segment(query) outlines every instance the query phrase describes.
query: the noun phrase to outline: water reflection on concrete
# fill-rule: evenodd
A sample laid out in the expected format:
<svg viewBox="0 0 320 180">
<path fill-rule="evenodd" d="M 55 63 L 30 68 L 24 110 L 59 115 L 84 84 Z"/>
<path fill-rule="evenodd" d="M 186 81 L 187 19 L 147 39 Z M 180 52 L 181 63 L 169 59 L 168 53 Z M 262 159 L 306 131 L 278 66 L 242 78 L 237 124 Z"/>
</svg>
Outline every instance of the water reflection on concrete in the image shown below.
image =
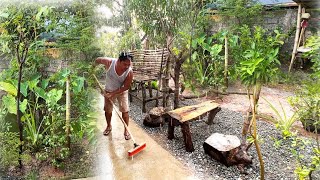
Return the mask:
<svg viewBox="0 0 320 180">
<path fill-rule="evenodd" d="M 112 118 L 112 132 L 107 136 L 103 136 L 102 133 L 106 126 L 103 109 L 102 111 L 103 103 L 103 99 L 99 97 L 98 103 L 99 107 L 98 129 L 99 129 L 97 149 L 96 150 L 96 165 L 95 174 L 98 176 L 88 179 L 137 179 L 141 180 L 148 179 L 195 179 L 192 172 L 185 167 L 169 153 L 159 145 L 140 128 L 132 121 L 130 121 L 129 127 L 135 138 L 138 144 L 140 143 L 146 142 L 147 147 L 132 159 L 128 157 L 128 150 L 133 149 L 133 144 L 132 140 L 126 141 L 123 134 L 124 130 L 122 123 L 115 113 Z"/>
</svg>

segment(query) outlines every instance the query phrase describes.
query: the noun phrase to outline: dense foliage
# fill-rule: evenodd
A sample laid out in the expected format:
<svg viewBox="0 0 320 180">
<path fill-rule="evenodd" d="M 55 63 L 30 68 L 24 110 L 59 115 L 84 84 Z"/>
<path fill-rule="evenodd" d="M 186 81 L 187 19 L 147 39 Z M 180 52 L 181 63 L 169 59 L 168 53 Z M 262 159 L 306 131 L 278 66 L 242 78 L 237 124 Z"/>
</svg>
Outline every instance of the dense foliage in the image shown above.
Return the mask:
<svg viewBox="0 0 320 180">
<path fill-rule="evenodd" d="M 9 62 L 9 68 L 0 73 L 0 89 L 6 92 L 1 101 L 1 112 L 0 121 L 2 126 L 0 135 L 1 142 L 7 145 L 1 146 L 0 163 L 1 171 L 5 171 L 9 166 L 15 165 L 17 160 L 22 159 L 25 164 L 31 163 L 21 156 L 30 155 L 38 160 L 51 162 L 54 166 L 59 167 L 63 165 L 63 161 L 68 158 L 72 150 L 65 143 L 70 136 L 72 144 L 83 141 L 83 137 L 93 143 L 95 139 L 95 123 L 92 99 L 92 90 L 89 75 L 91 61 L 97 56 L 98 50 L 93 42 L 95 38 L 93 20 L 93 1 L 74 1 L 73 3 L 53 6 L 45 6 L 25 3 L 18 6 L 5 6 L 0 9 L 0 40 L 2 57 Z M 16 116 L 18 111 L 21 116 L 22 134 L 24 138 L 22 142 L 11 147 L 23 146 L 23 154 L 18 155 L 6 156 L 9 143 L 19 140 L 16 133 L 17 129 L 16 121 L 12 117 Z M 71 85 L 71 122 L 66 122 L 66 98 L 65 93 L 67 79 Z M 21 81 L 19 78 L 18 69 L 21 68 Z M 17 92 L 21 92 L 21 97 L 17 98 Z M 17 110 L 17 99 L 19 99 L 19 110 Z M 68 127 L 72 133 L 66 135 Z M 61 64 L 58 66 L 51 66 L 54 64 Z"/>
</svg>

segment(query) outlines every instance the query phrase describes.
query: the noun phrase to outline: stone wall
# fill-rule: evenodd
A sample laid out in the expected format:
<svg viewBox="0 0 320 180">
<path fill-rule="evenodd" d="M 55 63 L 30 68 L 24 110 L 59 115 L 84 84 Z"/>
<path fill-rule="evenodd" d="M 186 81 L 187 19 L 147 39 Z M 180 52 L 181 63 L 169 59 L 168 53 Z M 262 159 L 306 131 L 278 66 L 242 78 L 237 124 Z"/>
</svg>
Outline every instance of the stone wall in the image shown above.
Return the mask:
<svg viewBox="0 0 320 180">
<path fill-rule="evenodd" d="M 5 69 L 7 69 L 8 68 L 10 63 L 10 59 L 9 59 L 4 56 L 0 56 L 0 73 Z"/>
</svg>

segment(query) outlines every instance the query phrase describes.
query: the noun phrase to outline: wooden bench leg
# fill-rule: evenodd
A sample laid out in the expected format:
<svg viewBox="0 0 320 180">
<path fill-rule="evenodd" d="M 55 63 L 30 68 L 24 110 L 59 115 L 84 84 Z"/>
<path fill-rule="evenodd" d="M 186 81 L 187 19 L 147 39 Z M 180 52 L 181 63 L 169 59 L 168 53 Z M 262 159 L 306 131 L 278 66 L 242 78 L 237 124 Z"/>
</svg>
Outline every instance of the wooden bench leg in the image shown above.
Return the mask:
<svg viewBox="0 0 320 180">
<path fill-rule="evenodd" d="M 151 81 L 148 81 L 148 86 L 150 99 L 151 98 L 153 97 L 152 90 L 152 85 Z"/>
<path fill-rule="evenodd" d="M 170 118 L 168 124 L 168 139 L 172 140 L 174 137 L 174 131 L 175 125 L 174 124 L 176 120 L 172 118 Z"/>
<path fill-rule="evenodd" d="M 210 111 L 208 117 L 208 121 L 206 122 L 208 125 L 212 125 L 213 124 L 213 120 L 216 115 L 221 109 L 222 108 L 218 107 Z"/>
<path fill-rule="evenodd" d="M 145 113 L 146 113 L 146 106 L 145 108 L 146 104 L 146 91 L 145 84 L 143 83 L 141 84 L 142 90 L 142 112 Z"/>
<path fill-rule="evenodd" d="M 194 150 L 193 141 L 192 143 L 192 138 L 190 130 L 189 123 L 187 122 L 185 122 L 181 124 L 181 128 L 183 135 L 185 145 L 187 153 L 188 152 L 193 152 Z"/>
</svg>

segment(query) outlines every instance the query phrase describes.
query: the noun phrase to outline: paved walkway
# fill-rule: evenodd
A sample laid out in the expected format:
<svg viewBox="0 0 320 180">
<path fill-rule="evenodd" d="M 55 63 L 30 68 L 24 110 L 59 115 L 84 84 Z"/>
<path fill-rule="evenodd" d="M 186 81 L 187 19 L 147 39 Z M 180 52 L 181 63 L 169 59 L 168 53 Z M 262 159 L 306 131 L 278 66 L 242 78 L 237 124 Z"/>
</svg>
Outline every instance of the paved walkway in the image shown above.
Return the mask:
<svg viewBox="0 0 320 180">
<path fill-rule="evenodd" d="M 86 179 L 123 179 L 128 180 L 133 179 L 137 179 L 141 180 L 146 179 L 172 179 L 176 180 L 194 179 L 192 172 L 185 167 L 168 152 L 159 145 L 142 129 L 133 121 L 130 120 L 129 127 L 137 143 L 141 143 L 146 142 L 146 148 L 134 157 L 133 160 L 129 158 L 127 152 L 134 147 L 132 140 L 126 141 L 123 134 L 124 128 L 122 123 L 114 111 L 112 121 L 113 131 L 107 136 L 103 136 L 102 133 L 106 126 L 103 108 L 103 100 L 102 96 L 99 96 L 98 103 L 99 108 L 98 113 L 98 129 L 99 129 L 97 150 L 96 151 L 97 162 L 96 167 L 96 177 L 88 178 Z"/>
</svg>

